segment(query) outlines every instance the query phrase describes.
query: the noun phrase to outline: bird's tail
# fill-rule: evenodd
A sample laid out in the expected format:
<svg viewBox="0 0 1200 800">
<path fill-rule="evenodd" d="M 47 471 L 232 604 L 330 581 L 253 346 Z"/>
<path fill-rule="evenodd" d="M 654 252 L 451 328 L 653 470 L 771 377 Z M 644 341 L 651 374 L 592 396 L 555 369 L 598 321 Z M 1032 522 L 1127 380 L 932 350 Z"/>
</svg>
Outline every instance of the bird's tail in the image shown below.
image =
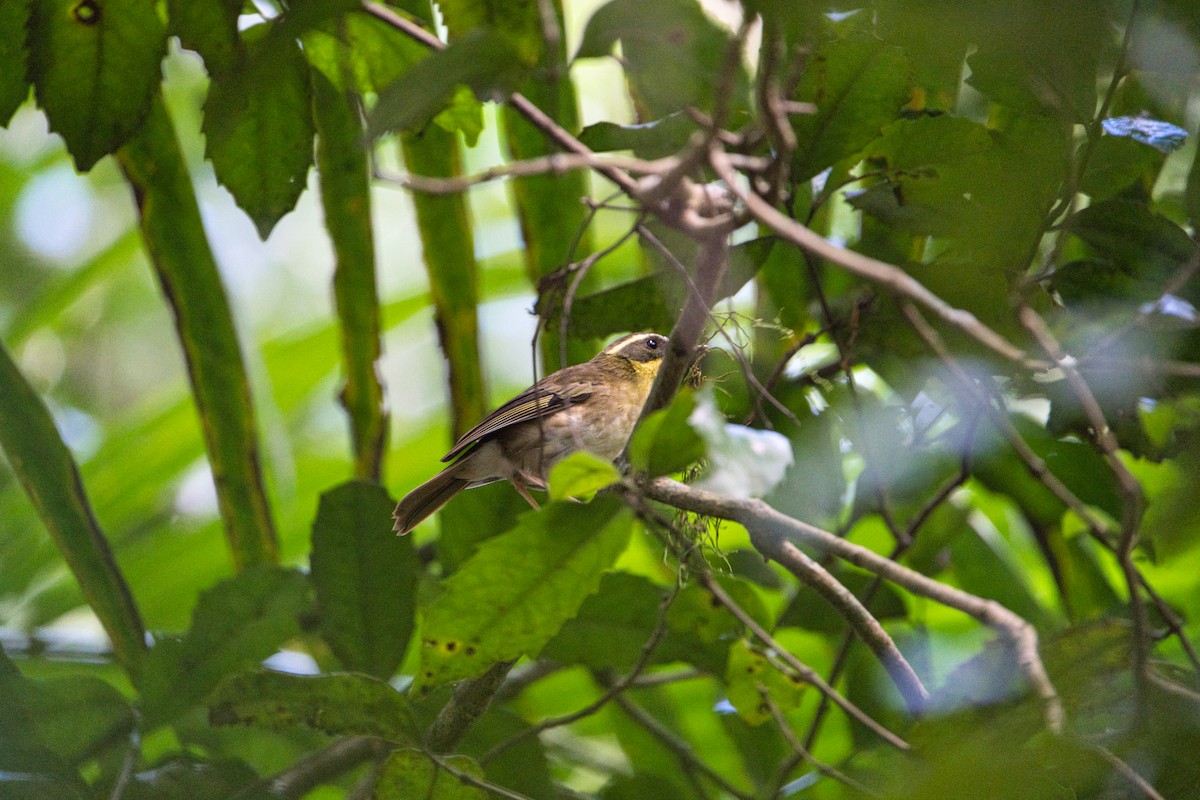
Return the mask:
<svg viewBox="0 0 1200 800">
<path fill-rule="evenodd" d="M 464 480 L 456 476 L 456 471 L 452 467 L 439 473 L 407 494 L 398 504 L 393 514 L 395 521 L 394 529 L 398 535 L 404 535 L 459 493 L 470 486 L 470 481 Z"/>
</svg>

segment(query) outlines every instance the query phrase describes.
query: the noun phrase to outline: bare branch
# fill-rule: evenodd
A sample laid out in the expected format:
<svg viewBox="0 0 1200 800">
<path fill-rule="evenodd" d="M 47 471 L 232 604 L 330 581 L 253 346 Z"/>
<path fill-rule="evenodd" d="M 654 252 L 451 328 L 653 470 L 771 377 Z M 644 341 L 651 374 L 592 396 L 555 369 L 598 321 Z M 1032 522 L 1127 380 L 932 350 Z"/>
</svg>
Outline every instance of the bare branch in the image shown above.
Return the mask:
<svg viewBox="0 0 1200 800">
<path fill-rule="evenodd" d="M 1021 617 L 997 602 L 976 596 L 934 580 L 874 552 L 807 523 L 785 516 L 758 499 L 735 500 L 690 487 L 668 478 L 657 478 L 640 484 L 647 497 L 677 508 L 737 522 L 746 528 L 756 549 L 765 553 L 779 551 L 781 541 L 794 540 L 872 572 L 916 594 L 962 612 L 1000 633 L 1013 647 L 1019 668 L 1042 702 L 1045 722 L 1055 733 L 1063 730 L 1064 714 L 1061 699 L 1050 680 L 1038 652 L 1036 629 Z"/>
</svg>

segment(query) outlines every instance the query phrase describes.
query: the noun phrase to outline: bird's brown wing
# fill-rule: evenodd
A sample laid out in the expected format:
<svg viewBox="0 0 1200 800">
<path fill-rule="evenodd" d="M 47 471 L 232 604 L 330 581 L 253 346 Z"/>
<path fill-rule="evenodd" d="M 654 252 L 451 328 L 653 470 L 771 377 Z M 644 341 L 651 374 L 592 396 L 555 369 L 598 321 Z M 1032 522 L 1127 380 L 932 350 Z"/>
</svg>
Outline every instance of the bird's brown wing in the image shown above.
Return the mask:
<svg viewBox="0 0 1200 800">
<path fill-rule="evenodd" d="M 571 367 L 536 384 L 499 407 L 461 437 L 441 460 L 447 463 L 477 443 L 509 427 L 547 416 L 563 408 L 584 402 L 592 396 L 594 389 L 594 382 L 575 379 L 569 374 Z"/>
</svg>

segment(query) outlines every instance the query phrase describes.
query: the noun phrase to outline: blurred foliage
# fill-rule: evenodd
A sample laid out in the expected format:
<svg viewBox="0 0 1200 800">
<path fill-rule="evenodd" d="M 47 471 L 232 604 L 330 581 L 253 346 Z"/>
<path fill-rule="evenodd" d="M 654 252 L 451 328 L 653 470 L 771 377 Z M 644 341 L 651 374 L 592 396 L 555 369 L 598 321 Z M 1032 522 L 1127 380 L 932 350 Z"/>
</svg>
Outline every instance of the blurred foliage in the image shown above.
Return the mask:
<svg viewBox="0 0 1200 800">
<path fill-rule="evenodd" d="M 1192 0 L 793 0 L 590 2 L 267 0 L 0 0 L 0 665 L 0 798 L 486 797 L 497 789 L 532 798 L 1191 798 L 1200 782 L 1199 572 L 1200 306 L 1200 7 Z M 1067 714 L 1064 733 L 1050 733 L 1004 642 L 960 613 L 832 559 L 824 566 L 874 614 L 932 693 L 928 713 L 915 718 L 837 610 L 757 553 L 744 528 L 606 494 L 615 468 L 583 456 L 562 464 L 545 508 L 534 513 L 504 484 L 466 493 L 404 540 L 390 536 L 392 497 L 429 476 L 456 432 L 562 359 L 583 360 L 615 333 L 671 329 L 692 286 L 693 243 L 583 169 L 512 176 L 508 197 L 493 186 L 439 195 L 397 192 L 399 168 L 441 180 L 558 152 L 566 136 L 596 151 L 659 160 L 712 140 L 737 157 L 748 186 L 826 239 L 896 266 L 967 319 L 916 321 L 905 297 L 797 249 L 760 223 L 739 230 L 714 312 L 704 392 L 686 391 L 646 420 L 628 447 L 633 471 L 695 478 L 697 464 L 726 464 L 722 486 L 764 493 L 746 466 L 794 459 L 767 502 L 939 581 L 1002 604 L 1031 623 Z M 903 753 L 828 703 L 788 662 L 793 655 L 912 747 Z M 1002 359 L 969 334 L 980 323 L 1008 338 L 1026 359 Z M 1070 358 L 1057 366 L 1026 321 L 1032 309 Z M 517 90 L 548 115 L 532 121 L 505 99 Z M 489 707 L 470 696 L 512 665 Z M 413 32 L 444 21 L 447 40 L 434 49 Z M 701 158 L 687 172 L 712 179 Z"/>
</svg>

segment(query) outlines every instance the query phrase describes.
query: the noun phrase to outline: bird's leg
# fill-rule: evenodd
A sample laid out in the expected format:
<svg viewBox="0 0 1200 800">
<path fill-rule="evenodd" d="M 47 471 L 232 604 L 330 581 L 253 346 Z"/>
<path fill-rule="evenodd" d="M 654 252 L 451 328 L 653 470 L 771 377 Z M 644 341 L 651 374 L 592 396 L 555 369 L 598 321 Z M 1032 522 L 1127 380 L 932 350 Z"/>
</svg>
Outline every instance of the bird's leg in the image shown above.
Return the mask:
<svg viewBox="0 0 1200 800">
<path fill-rule="evenodd" d="M 518 474 L 511 477 L 510 482 L 515 489 L 528 504 L 535 510 L 540 510 L 540 506 L 529 493 L 528 486 L 532 482 L 527 480 L 525 475 Z"/>
</svg>

